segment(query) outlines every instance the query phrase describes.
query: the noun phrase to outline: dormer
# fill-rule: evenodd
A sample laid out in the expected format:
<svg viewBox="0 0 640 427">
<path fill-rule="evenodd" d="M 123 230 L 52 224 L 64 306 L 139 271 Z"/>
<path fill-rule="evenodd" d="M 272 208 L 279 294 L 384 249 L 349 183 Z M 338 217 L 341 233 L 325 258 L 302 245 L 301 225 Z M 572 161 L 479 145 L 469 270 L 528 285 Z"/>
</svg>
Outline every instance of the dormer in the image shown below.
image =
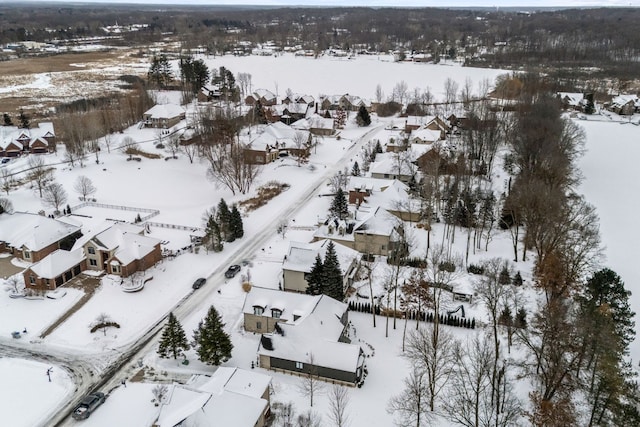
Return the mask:
<svg viewBox="0 0 640 427">
<path fill-rule="evenodd" d="M 282 316 L 283 310 L 276 308 L 272 308 L 271 311 L 271 317 L 278 319 Z"/>
<path fill-rule="evenodd" d="M 265 311 L 265 307 L 257 305 L 254 305 L 253 307 L 254 315 L 263 315 L 264 311 Z"/>
</svg>

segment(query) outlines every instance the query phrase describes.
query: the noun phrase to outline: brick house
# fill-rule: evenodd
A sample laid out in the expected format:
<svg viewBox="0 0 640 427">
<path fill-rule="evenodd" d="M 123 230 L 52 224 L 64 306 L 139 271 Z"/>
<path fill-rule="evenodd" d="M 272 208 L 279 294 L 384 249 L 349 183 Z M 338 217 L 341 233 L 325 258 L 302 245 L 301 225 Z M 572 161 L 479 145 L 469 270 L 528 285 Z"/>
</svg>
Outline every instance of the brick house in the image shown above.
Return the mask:
<svg viewBox="0 0 640 427">
<path fill-rule="evenodd" d="M 161 128 L 166 129 L 174 126 L 186 118 L 186 111 L 182 106 L 175 104 L 159 104 L 146 111 L 143 115 L 143 122 L 145 127 Z"/>
</svg>

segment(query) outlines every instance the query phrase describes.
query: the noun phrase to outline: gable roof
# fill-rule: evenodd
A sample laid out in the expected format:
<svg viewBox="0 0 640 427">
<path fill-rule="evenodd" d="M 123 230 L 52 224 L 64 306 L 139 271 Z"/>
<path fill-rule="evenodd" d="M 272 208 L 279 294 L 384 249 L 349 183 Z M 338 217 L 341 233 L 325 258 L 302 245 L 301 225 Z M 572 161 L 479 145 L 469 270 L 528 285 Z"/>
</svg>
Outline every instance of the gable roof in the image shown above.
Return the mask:
<svg viewBox="0 0 640 427">
<path fill-rule="evenodd" d="M 40 215 L 28 213 L 16 213 L 10 214 L 0 214 L 0 241 L 4 241 L 16 248 L 25 247 L 32 251 L 38 251 L 71 235 L 79 231 L 80 227 Z"/>
<path fill-rule="evenodd" d="M 417 167 L 408 161 L 402 161 L 399 166 L 396 159 L 397 153 L 381 153 L 376 156 L 377 161 L 370 164 L 369 170 L 371 174 L 384 174 L 398 176 L 414 176 L 417 171 Z"/>
<path fill-rule="evenodd" d="M 49 279 L 53 279 L 81 263 L 85 257 L 83 252 L 81 249 L 69 251 L 58 249 L 57 250 L 48 255 L 39 262 L 33 264 L 30 268 L 38 277 Z"/>
<path fill-rule="evenodd" d="M 320 129 L 333 130 L 335 121 L 331 118 L 326 118 L 321 116 L 317 114 L 313 114 L 312 116 L 299 120 L 291 124 L 292 128 L 300 130 Z"/>
<path fill-rule="evenodd" d="M 324 261 L 330 240 L 323 239 L 312 243 L 290 242 L 289 251 L 283 262 L 283 269 L 302 272 L 310 272 L 315 262 L 315 258 L 319 254 L 322 260 Z M 338 244 L 334 244 L 334 246 L 342 274 L 346 274 L 348 268 L 355 259 L 360 257 L 360 253 L 343 245 Z"/>
<path fill-rule="evenodd" d="M 143 230 L 142 227 L 125 223 L 116 223 L 93 237 L 90 241 L 94 242 L 101 250 L 114 251 L 112 256 L 125 265 L 143 258 L 154 250 L 156 245 L 162 242 L 158 239 L 138 234 Z"/>
<path fill-rule="evenodd" d="M 170 119 L 178 117 L 186 114 L 186 110 L 182 106 L 175 104 L 158 104 L 153 107 L 145 112 L 143 116 L 148 116 L 152 119 Z"/>
</svg>

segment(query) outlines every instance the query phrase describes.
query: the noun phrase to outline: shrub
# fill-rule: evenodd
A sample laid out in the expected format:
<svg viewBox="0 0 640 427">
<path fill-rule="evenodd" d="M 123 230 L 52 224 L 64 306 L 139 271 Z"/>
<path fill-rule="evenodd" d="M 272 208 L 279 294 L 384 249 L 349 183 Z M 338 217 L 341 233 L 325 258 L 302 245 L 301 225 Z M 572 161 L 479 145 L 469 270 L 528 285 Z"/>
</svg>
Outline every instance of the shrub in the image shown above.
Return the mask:
<svg viewBox="0 0 640 427">
<path fill-rule="evenodd" d="M 107 322 L 99 323 L 95 325 L 91 328 L 90 332 L 93 333 L 102 328 L 111 327 L 120 328 L 120 326 L 117 322 L 109 321 Z"/>
<path fill-rule="evenodd" d="M 455 264 L 453 262 L 445 261 L 446 262 L 441 262 L 438 266 L 439 270 L 442 271 L 450 272 L 451 273 L 455 272 L 456 268 Z"/>
<path fill-rule="evenodd" d="M 246 282 L 242 284 L 242 288 L 245 293 L 248 293 L 251 289 L 252 285 L 250 283 Z"/>
<path fill-rule="evenodd" d="M 377 106 L 376 111 L 379 117 L 388 117 L 394 115 L 398 113 L 402 110 L 402 104 L 397 102 L 391 101 L 386 103 L 382 103 Z"/>
<path fill-rule="evenodd" d="M 472 274 L 483 274 L 484 272 L 484 268 L 481 266 L 479 266 L 474 264 L 470 264 L 467 269 L 468 272 Z"/>
</svg>

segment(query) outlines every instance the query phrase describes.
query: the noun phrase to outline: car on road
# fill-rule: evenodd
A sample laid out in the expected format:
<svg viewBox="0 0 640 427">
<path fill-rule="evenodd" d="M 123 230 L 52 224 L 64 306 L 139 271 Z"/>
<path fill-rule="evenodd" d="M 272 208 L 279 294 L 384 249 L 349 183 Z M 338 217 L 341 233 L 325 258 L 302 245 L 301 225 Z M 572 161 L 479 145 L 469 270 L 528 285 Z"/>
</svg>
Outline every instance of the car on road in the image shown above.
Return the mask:
<svg viewBox="0 0 640 427">
<path fill-rule="evenodd" d="M 100 392 L 95 392 L 86 396 L 74 410 L 72 416 L 74 419 L 79 420 L 87 419 L 98 407 L 104 403 L 105 399 L 104 393 Z"/>
<path fill-rule="evenodd" d="M 227 270 L 225 273 L 225 277 L 228 278 L 232 278 L 240 271 L 241 267 L 240 265 L 231 265 Z"/>
<path fill-rule="evenodd" d="M 201 288 L 205 283 L 206 285 L 206 279 L 204 278 L 200 278 L 196 279 L 192 286 L 193 289 L 197 289 Z"/>
</svg>

